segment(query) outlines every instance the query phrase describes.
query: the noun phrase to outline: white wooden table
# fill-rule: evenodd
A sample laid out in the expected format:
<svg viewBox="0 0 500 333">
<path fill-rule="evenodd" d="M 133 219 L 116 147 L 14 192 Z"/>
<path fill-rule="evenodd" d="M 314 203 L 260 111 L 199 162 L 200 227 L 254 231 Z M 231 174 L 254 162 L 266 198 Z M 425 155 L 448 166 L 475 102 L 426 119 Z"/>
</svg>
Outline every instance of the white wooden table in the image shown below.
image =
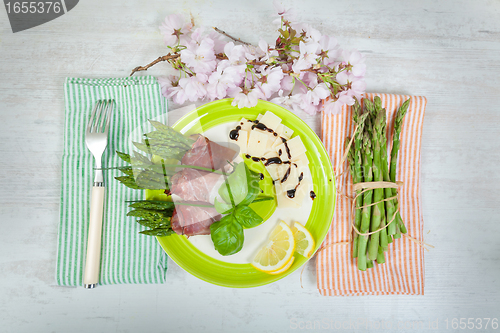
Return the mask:
<svg viewBox="0 0 500 333">
<path fill-rule="evenodd" d="M 496 0 L 462 1 L 314 1 L 309 2 L 291 1 L 285 5 L 295 7 L 301 21 L 308 22 L 324 33 L 335 35 L 344 49 L 357 48 L 366 55 L 368 91 L 422 95 L 428 98 L 422 145 L 422 194 L 426 241 L 437 247 L 425 256 L 425 296 L 321 297 L 316 288 L 314 262 L 306 267 L 301 288 L 299 271 L 269 286 L 243 290 L 228 289 L 208 284 L 190 275 L 170 261 L 166 285 L 125 285 L 102 287 L 92 290 L 56 287 L 54 280 L 64 118 L 63 85 L 65 76 L 112 77 L 127 76 L 134 67 L 146 64 L 166 52 L 158 27 L 165 16 L 172 13 L 192 14 L 199 26 L 216 27 L 255 44 L 260 36 L 271 42 L 277 37 L 269 16 L 273 11 L 271 1 L 209 1 L 197 0 L 175 1 L 110 1 L 84 0 L 67 14 L 46 24 L 15 34 L 11 32 L 5 11 L 0 8 L 0 224 L 0 332 L 283 332 L 316 326 L 319 331 L 326 328 L 348 331 L 381 331 L 390 324 L 395 332 L 400 324 L 409 332 L 451 330 L 455 318 L 500 318 L 500 97 L 500 2 Z M 319 134 L 320 118 L 300 114 Z M 167 74 L 168 64 L 159 64 L 147 73 L 156 75 Z"/>
</svg>

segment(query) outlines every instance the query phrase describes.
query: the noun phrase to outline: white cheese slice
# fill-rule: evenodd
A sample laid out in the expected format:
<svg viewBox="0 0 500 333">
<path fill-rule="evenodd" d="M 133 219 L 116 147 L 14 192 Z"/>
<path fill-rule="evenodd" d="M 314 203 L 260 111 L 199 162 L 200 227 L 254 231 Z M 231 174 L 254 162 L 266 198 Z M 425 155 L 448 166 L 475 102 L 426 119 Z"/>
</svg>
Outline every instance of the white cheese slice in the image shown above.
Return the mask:
<svg viewBox="0 0 500 333">
<path fill-rule="evenodd" d="M 260 121 L 260 120 L 263 116 L 263 114 L 259 114 L 256 119 Z"/>
<path fill-rule="evenodd" d="M 276 151 L 283 162 L 288 161 L 293 157 L 290 150 L 290 157 L 287 152 L 287 147 L 284 142 L 281 144 L 275 147 L 275 151 Z"/>
<path fill-rule="evenodd" d="M 299 178 L 298 168 L 293 164 L 284 164 L 286 167 L 285 173 L 281 176 L 280 183 L 282 179 L 283 180 L 286 175 L 287 172 L 289 174 L 288 175 L 285 181 L 281 183 L 282 189 L 283 191 L 287 191 L 295 188 L 295 187 L 299 182 L 298 178 Z"/>
<path fill-rule="evenodd" d="M 279 182 L 284 176 L 287 171 L 289 165 L 285 164 L 270 164 L 266 166 L 266 169 L 269 173 L 272 179 Z"/>
<path fill-rule="evenodd" d="M 264 133 L 267 137 L 268 139 L 265 152 L 264 153 L 264 154 L 268 152 L 273 151 L 273 147 L 272 149 L 273 143 L 274 143 L 276 138 L 272 132 L 264 131 L 257 128 L 255 128 L 251 131 L 258 131 L 256 132 Z"/>
<path fill-rule="evenodd" d="M 267 166 L 266 169 L 268 172 L 272 180 L 275 181 L 279 179 L 279 170 L 278 165 L 274 164 Z"/>
<path fill-rule="evenodd" d="M 250 133 L 248 140 L 247 150 L 247 154 L 249 154 L 252 156 L 256 157 L 260 157 L 264 155 L 266 153 L 268 137 L 265 132 L 253 130 Z"/>
<path fill-rule="evenodd" d="M 241 130 L 246 131 L 251 131 L 251 127 L 255 124 L 253 122 L 246 119 L 247 118 L 243 118 L 236 124 L 235 128 L 237 126 L 241 126 Z"/>
<path fill-rule="evenodd" d="M 309 164 L 309 161 L 305 153 L 298 156 L 294 156 L 292 159 L 292 163 L 295 163 L 300 167 L 298 168 L 306 166 Z"/>
<path fill-rule="evenodd" d="M 278 154 L 281 149 L 282 155 L 280 156 L 283 161 L 287 161 L 292 160 L 296 155 L 297 157 L 306 152 L 306 149 L 299 136 L 297 136 L 276 147 L 276 152 L 277 150 Z M 289 154 L 288 155 L 287 148 L 288 147 Z"/>
<path fill-rule="evenodd" d="M 278 126 L 281 122 L 282 121 L 281 118 L 280 118 L 273 113 L 269 111 L 268 110 L 260 120 L 259 118 L 259 122 L 264 124 L 267 127 L 273 130 L 276 130 Z"/>
<path fill-rule="evenodd" d="M 305 197 L 309 196 L 310 190 L 310 185 L 307 179 L 303 179 L 300 184 L 296 189 L 294 198 L 290 200 L 295 201 L 298 205 L 302 205 L 303 202 Z"/>
<path fill-rule="evenodd" d="M 273 150 L 277 150 L 275 148 L 280 145 L 283 144 L 283 139 L 279 136 L 278 136 L 273 143 L 272 148 Z"/>
<path fill-rule="evenodd" d="M 268 151 L 261 157 L 264 157 L 266 160 L 263 161 L 265 167 L 269 174 L 271 178 L 271 179 L 276 180 L 279 178 L 279 172 L 278 170 L 279 164 L 269 164 L 267 167 L 265 164 L 267 159 L 272 158 L 277 157 L 277 155 L 276 153 L 272 151 Z"/>
<path fill-rule="evenodd" d="M 283 137 L 288 140 L 289 139 L 290 139 L 294 131 L 289 128 L 281 123 L 276 129 L 275 132 L 278 133 L 279 136 Z"/>
<path fill-rule="evenodd" d="M 239 130 L 238 133 L 239 134 L 237 140 L 236 139 L 236 143 L 240 148 L 240 153 L 246 154 L 247 153 L 248 137 L 248 133 L 247 131 Z"/>
</svg>

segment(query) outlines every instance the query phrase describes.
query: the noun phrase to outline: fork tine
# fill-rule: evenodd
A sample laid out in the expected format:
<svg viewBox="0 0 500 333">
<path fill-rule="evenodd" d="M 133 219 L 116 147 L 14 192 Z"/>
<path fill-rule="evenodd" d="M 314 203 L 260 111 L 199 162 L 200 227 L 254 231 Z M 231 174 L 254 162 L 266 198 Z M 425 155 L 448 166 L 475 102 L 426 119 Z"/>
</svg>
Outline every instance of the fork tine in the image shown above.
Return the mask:
<svg viewBox="0 0 500 333">
<path fill-rule="evenodd" d="M 86 132 L 89 133 L 93 130 L 92 129 L 93 126 L 96 113 L 101 103 L 101 101 L 98 101 L 95 105 L 88 123 L 87 127 Z"/>
<path fill-rule="evenodd" d="M 101 109 L 100 107 L 98 122 L 96 122 L 95 132 L 98 133 L 103 133 L 103 129 L 104 127 L 106 114 L 107 104 L 107 100 L 103 100 L 101 104 Z"/>
<path fill-rule="evenodd" d="M 104 133 L 107 133 L 109 128 L 110 122 L 111 117 L 114 110 L 114 104 L 115 104 L 114 100 L 109 100 L 108 109 L 106 113 L 106 122 L 104 130 Z"/>
</svg>

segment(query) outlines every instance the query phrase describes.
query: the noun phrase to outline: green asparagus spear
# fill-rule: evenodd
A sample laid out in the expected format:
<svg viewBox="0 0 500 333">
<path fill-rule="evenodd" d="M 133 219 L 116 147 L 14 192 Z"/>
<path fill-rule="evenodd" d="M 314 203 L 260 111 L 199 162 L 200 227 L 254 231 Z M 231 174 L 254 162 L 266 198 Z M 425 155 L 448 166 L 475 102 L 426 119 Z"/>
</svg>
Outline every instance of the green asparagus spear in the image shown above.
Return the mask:
<svg viewBox="0 0 500 333">
<path fill-rule="evenodd" d="M 350 149 L 348 157 L 353 183 L 358 183 L 363 181 L 361 148 L 363 139 L 364 124 L 368 114 L 362 114 L 361 106 L 359 104 L 356 99 L 353 108 L 353 119 L 357 126 L 357 131 L 354 138 L 354 145 Z M 359 196 L 356 200 L 356 207 L 354 220 L 354 224 L 357 230 L 359 230 L 361 222 L 361 210 L 357 208 L 362 206 L 363 200 L 362 196 Z M 353 240 L 353 257 L 357 257 L 358 253 L 358 234 L 354 231 Z M 350 138 L 347 138 L 347 143 L 350 142 Z M 359 189 L 356 193 L 357 196 L 360 191 Z"/>
<path fill-rule="evenodd" d="M 371 182 L 373 178 L 372 169 L 372 163 L 373 153 L 371 144 L 370 123 L 370 118 L 367 118 L 365 124 L 365 130 L 363 133 L 362 155 L 363 159 L 363 174 L 364 182 Z M 373 190 L 369 190 L 363 193 L 363 206 L 365 206 L 362 210 L 360 230 L 361 233 L 368 233 L 370 226 L 372 206 L 368 206 L 372 203 Z M 359 270 L 365 271 L 368 266 L 367 259 L 367 245 L 369 236 L 358 236 L 358 258 L 357 262 Z"/>
<path fill-rule="evenodd" d="M 122 152 L 116 151 L 117 154 L 119 158 L 120 158 L 124 161 L 129 164 L 131 164 L 131 159 L 130 155 Z"/>
<path fill-rule="evenodd" d="M 162 132 L 164 133 L 171 138 L 172 141 L 176 141 L 184 144 L 190 147 L 192 146 L 192 145 L 195 141 L 187 137 L 168 126 L 163 124 L 160 122 L 152 120 L 148 120 L 157 130 Z"/>
<path fill-rule="evenodd" d="M 381 128 L 380 136 L 381 150 L 381 162 L 382 180 L 384 180 L 384 170 L 388 170 L 387 153 L 387 125 L 387 117 L 385 108 L 382 108 L 382 101 L 377 95 L 374 99 L 375 110 L 383 115 L 380 116 L 382 117 L 380 126 Z M 388 239 L 387 228 L 380 231 L 380 243 L 385 252 L 388 246 Z M 380 227 L 385 227 L 387 221 L 386 217 L 385 202 L 380 206 L 385 210 L 381 211 L 382 215 Z M 385 189 L 383 189 L 383 199 L 386 199 Z"/>
<path fill-rule="evenodd" d="M 174 202 L 170 201 L 145 200 L 140 200 L 142 201 L 136 201 L 130 204 L 129 207 L 132 208 L 136 209 L 138 208 L 154 210 L 170 210 L 168 209 L 174 210 L 175 206 Z"/>
<path fill-rule="evenodd" d="M 384 251 L 383 247 L 381 246 L 379 246 L 378 249 L 377 257 L 376 259 L 378 264 L 381 264 L 385 262 Z"/>
<path fill-rule="evenodd" d="M 391 153 L 390 169 L 389 173 L 391 182 L 396 182 L 396 175 L 398 154 L 400 146 L 400 134 L 402 129 L 402 125 L 403 119 L 408 109 L 410 103 L 410 99 L 407 99 L 401 106 L 398 110 L 395 118 L 393 134 L 393 143 Z M 402 220 L 400 213 L 398 211 L 396 218 L 396 222 L 399 228 L 402 233 L 406 233 L 407 230 Z M 397 195 L 397 190 L 392 188 L 392 196 Z M 395 203 L 395 211 L 398 206 L 397 200 Z"/>
<path fill-rule="evenodd" d="M 126 216 L 133 216 L 138 218 L 137 222 L 142 225 L 150 229 L 141 231 L 142 234 L 154 236 L 164 236 L 172 234 L 174 232 L 171 228 L 171 218 L 174 206 L 173 202 L 166 201 L 164 202 L 143 200 L 145 201 L 136 201 L 128 206 L 133 209 Z"/>
<path fill-rule="evenodd" d="M 390 181 L 389 168 L 388 162 L 387 139 L 387 126 L 385 126 L 383 135 L 384 139 L 381 144 L 381 159 L 383 178 L 384 181 Z M 397 199 L 393 200 L 385 201 L 385 208 L 386 216 L 384 225 L 388 223 L 393 219 L 395 210 L 395 204 L 397 201 Z M 390 236 L 395 234 L 397 229 L 396 228 L 397 221 L 395 219 L 387 228 L 387 233 L 389 236 L 388 243 L 392 243 L 392 239 Z M 389 198 L 393 196 L 391 188 L 385 188 L 384 191 L 385 198 Z"/>
<path fill-rule="evenodd" d="M 381 144 L 383 140 L 382 134 L 385 123 L 385 110 L 381 109 L 377 110 L 374 105 L 365 100 L 369 108 L 371 107 L 373 129 L 372 132 L 373 158 L 373 181 L 383 181 L 381 158 Z M 374 202 L 379 202 L 373 207 L 370 227 L 370 231 L 373 232 L 377 230 L 381 227 L 382 216 L 385 216 L 385 203 L 380 201 L 384 199 L 384 190 L 381 188 L 375 188 L 373 198 Z M 385 229 L 382 230 L 371 235 L 371 238 L 368 251 L 368 255 L 371 260 L 377 260 L 378 248 L 380 244 L 380 237 L 385 237 L 385 244 L 387 244 L 387 234 Z"/>
<path fill-rule="evenodd" d="M 347 158 L 352 178 L 354 184 L 359 182 L 359 178 L 355 166 L 355 149 L 352 145 L 349 150 Z M 355 212 L 354 221 L 354 225 L 359 229 L 360 219 L 361 215 L 358 209 L 356 208 Z M 353 257 L 357 257 L 357 233 L 354 233 L 353 238 Z M 350 137 L 346 137 L 346 147 L 351 140 Z M 357 199 L 356 203 L 356 207 L 360 206 Z M 362 197 L 361 200 L 362 202 Z"/>
</svg>

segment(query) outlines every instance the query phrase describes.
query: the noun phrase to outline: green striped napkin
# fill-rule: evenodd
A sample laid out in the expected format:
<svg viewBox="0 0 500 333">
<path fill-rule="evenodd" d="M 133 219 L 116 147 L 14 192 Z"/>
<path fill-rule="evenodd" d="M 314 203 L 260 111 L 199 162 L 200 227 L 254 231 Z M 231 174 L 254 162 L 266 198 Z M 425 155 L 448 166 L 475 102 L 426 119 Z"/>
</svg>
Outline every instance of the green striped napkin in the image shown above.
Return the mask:
<svg viewBox="0 0 500 333">
<path fill-rule="evenodd" d="M 91 112 L 97 100 L 104 99 L 115 99 L 116 105 L 110 127 L 107 148 L 103 156 L 103 168 L 125 165 L 116 155 L 115 150 L 130 152 L 130 139 L 151 130 L 146 123 L 148 119 L 154 119 L 166 123 L 166 100 L 162 97 L 160 87 L 155 77 L 144 76 L 127 78 L 99 79 L 66 78 L 65 86 L 65 126 L 64 149 L 62 160 L 62 184 L 56 272 L 57 285 L 68 286 L 81 286 L 84 268 L 89 215 L 90 192 L 92 188 L 94 161 L 92 155 L 85 145 L 85 128 Z M 164 283 L 167 264 L 167 257 L 154 237 L 137 234 L 144 229 L 131 217 L 127 217 L 128 205 L 126 201 L 143 199 L 144 192 L 127 188 L 113 178 L 121 173 L 117 170 L 111 169 L 104 172 L 106 191 L 103 225 L 100 279 L 100 284 L 151 283 Z"/>
</svg>

